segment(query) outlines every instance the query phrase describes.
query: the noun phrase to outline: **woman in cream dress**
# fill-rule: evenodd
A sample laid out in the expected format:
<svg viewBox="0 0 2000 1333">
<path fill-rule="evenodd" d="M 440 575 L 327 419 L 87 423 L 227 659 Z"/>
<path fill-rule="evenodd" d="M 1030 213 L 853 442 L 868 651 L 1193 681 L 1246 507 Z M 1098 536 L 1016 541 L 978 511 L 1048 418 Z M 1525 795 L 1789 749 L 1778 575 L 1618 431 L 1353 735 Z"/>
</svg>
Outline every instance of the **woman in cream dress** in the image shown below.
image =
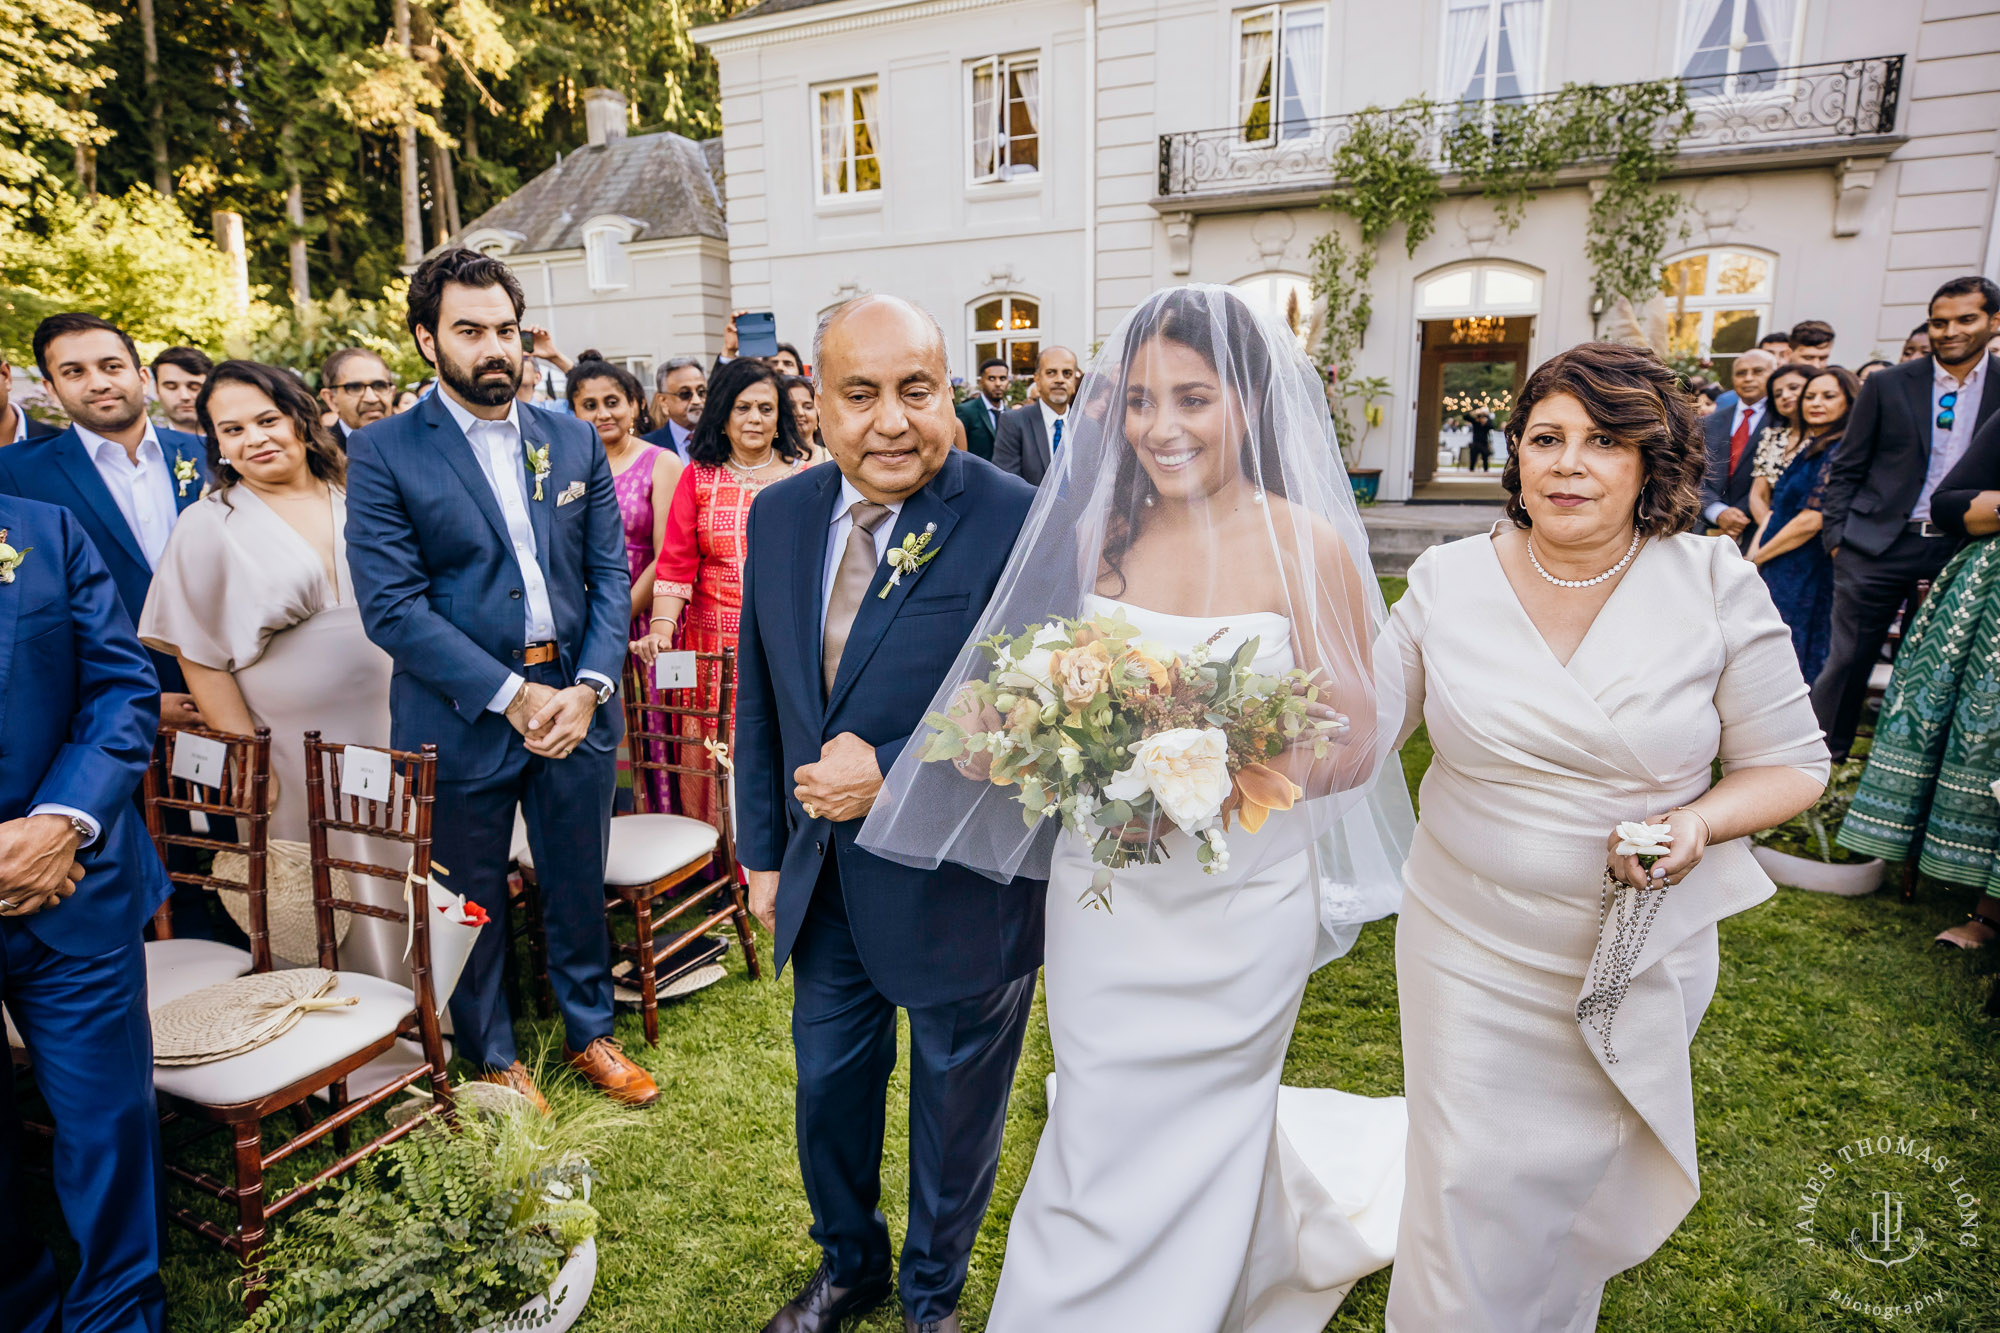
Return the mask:
<svg viewBox="0 0 2000 1333">
<path fill-rule="evenodd" d="M 184 512 L 162 554 L 138 628 L 145 644 L 178 657 L 206 721 L 215 729 L 242 734 L 268 725 L 275 792 L 270 838 L 304 843 L 308 838 L 303 733 L 317 729 L 328 742 L 388 748 L 390 660 L 364 633 L 347 568 L 343 457 L 320 424 L 314 402 L 293 376 L 261 364 L 232 360 L 216 367 L 198 400 L 216 488 Z M 342 966 L 407 984 L 403 930 L 390 921 L 341 913 L 351 924 L 339 950 Z M 406 858 L 394 843 L 336 835 L 334 854 L 394 866 Z M 371 878 L 353 877 L 356 898 L 400 909 L 400 888 Z"/>
<path fill-rule="evenodd" d="M 1407 1182 L 1386 1321 L 1394 1333 L 1582 1333 L 1595 1328 L 1605 1280 L 1652 1255 L 1699 1197 L 1688 1048 L 1718 980 L 1717 921 L 1770 897 L 1774 886 L 1751 857 L 1745 835 L 1798 814 L 1822 792 L 1830 765 L 1786 631 L 1757 573 L 1730 541 L 1693 535 L 1703 451 L 1690 406 L 1662 363 L 1635 348 L 1589 343 L 1557 356 L 1533 374 L 1507 427 L 1509 516 L 1491 535 L 1433 548 L 1415 563 L 1390 625 L 1407 676 L 1405 734 L 1424 721 L 1436 755 L 1424 781 L 1396 946 L 1409 1117 Z M 1658 908 L 1626 983 L 1598 946 L 1606 873 Z M 1616 850 L 1615 826 L 1628 820 L 1670 825 L 1672 851 L 1650 868 Z M 1579 1021 L 1579 1001 L 1597 992 L 1616 1002 L 1610 1020 Z"/>
</svg>

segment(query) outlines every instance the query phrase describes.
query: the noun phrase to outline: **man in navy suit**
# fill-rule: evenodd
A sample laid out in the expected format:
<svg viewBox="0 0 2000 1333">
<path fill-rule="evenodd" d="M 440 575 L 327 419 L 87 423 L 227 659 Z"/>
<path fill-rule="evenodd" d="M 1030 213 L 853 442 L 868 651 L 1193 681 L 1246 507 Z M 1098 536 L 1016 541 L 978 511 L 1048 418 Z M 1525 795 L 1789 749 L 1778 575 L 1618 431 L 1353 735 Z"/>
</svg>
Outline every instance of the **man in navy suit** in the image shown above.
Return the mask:
<svg viewBox="0 0 2000 1333">
<path fill-rule="evenodd" d="M 908 1328 L 952 1332 L 971 1249 L 993 1189 L 1006 1106 L 1042 952 L 1043 885 L 1022 881 L 1002 885 L 954 865 L 926 872 L 876 858 L 854 841 L 887 773 L 985 608 L 1034 497 L 1032 487 L 958 449 L 943 337 L 931 317 L 894 297 L 864 297 L 840 307 L 822 325 L 813 356 L 823 435 L 835 461 L 769 487 L 750 510 L 739 657 L 735 761 L 740 860 L 749 872 L 751 908 L 775 932 L 778 967 L 793 959 L 798 1148 L 822 1263 L 806 1288 L 767 1325 L 767 1333 L 827 1333 L 892 1291 L 890 1239 L 879 1208 L 886 1090 L 896 1059 L 896 1008 L 908 1010 L 912 1037 L 910 1202 L 900 1288 Z M 888 548 L 927 531 L 932 559 L 886 592 Z"/>
<path fill-rule="evenodd" d="M 1719 405 L 1703 422 L 1706 462 L 1702 491 L 1703 519 L 1746 547 L 1755 534 L 1749 509 L 1749 497 L 1754 475 L 1755 452 L 1764 427 L 1772 422 L 1765 390 L 1776 364 L 1769 353 L 1754 349 L 1739 354 L 1731 368 L 1736 400 L 1726 410 Z"/>
<path fill-rule="evenodd" d="M 347 549 L 366 632 L 392 659 L 392 743 L 400 749 L 439 746 L 433 849 L 454 887 L 505 921 L 507 860 L 516 807 L 523 812 L 540 887 L 551 982 L 565 1022 L 565 1056 L 582 1075 L 616 1100 L 640 1106 L 658 1099 L 656 1084 L 612 1041 L 613 1007 L 603 889 L 622 715 L 612 698 L 627 653 L 630 592 L 620 519 L 607 458 L 591 426 L 520 404 L 522 287 L 503 263 L 461 248 L 429 258 L 411 279 L 408 322 L 420 352 L 439 370 L 440 389 L 413 409 L 357 431 L 349 440 Z M 460 1053 L 488 1078 L 540 1098 L 518 1055 L 501 981 L 506 931 L 482 931 L 450 1002 Z"/>
<path fill-rule="evenodd" d="M 55 506 L 0 496 L 0 754 L 0 995 L 33 1061 L 35 1084 L 55 1118 L 54 1178 L 57 1195 L 79 1251 L 80 1267 L 65 1296 L 43 1240 L 30 1229 L 17 1188 L 21 1165 L 11 1062 L 0 1062 L 0 1323 L 30 1333 L 159 1333 L 165 1312 L 158 1270 L 160 1157 L 142 929 L 169 887 L 132 800 L 150 758 L 157 725 L 159 686 L 107 569 L 77 518 Z"/>
</svg>

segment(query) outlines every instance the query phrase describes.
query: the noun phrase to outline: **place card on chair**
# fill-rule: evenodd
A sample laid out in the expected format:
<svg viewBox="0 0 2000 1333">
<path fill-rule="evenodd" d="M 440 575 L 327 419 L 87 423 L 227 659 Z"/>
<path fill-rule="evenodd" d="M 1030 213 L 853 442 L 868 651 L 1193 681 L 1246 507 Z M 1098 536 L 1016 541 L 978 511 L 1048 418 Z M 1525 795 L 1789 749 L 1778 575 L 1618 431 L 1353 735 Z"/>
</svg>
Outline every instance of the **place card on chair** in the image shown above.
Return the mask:
<svg viewBox="0 0 2000 1333">
<path fill-rule="evenodd" d="M 674 690 L 695 688 L 697 681 L 696 655 L 693 651 L 661 652 L 655 660 L 655 685 L 661 689 Z"/>
<path fill-rule="evenodd" d="M 378 801 L 392 800 L 393 764 L 389 753 L 350 745 L 344 750 L 341 768 L 340 790 L 343 795 Z"/>
</svg>

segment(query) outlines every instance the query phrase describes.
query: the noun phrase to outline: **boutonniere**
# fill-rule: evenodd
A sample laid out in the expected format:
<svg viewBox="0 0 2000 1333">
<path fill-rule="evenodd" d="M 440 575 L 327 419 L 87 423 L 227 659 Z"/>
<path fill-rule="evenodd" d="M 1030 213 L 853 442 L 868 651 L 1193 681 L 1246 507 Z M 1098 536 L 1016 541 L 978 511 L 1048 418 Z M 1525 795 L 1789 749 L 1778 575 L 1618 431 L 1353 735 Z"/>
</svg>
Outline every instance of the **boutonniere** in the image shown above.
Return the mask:
<svg viewBox="0 0 2000 1333">
<path fill-rule="evenodd" d="M 523 442 L 527 464 L 533 476 L 535 487 L 532 499 L 540 502 L 544 497 L 544 482 L 550 474 L 549 449 L 547 445 L 537 446 Z"/>
<path fill-rule="evenodd" d="M 877 597 L 885 600 L 906 573 L 912 573 L 928 563 L 938 553 L 929 547 L 936 530 L 936 523 L 928 523 L 923 534 L 908 534 L 900 546 L 890 549 L 886 558 L 892 572 Z"/>
<path fill-rule="evenodd" d="M 175 462 L 174 475 L 178 484 L 177 495 L 181 498 L 185 498 L 190 484 L 197 480 L 198 474 L 195 462 L 191 458 L 179 457 Z"/>
<path fill-rule="evenodd" d="M 33 548 L 19 551 L 8 543 L 8 530 L 0 527 L 0 585 L 14 582 L 17 567 L 24 561 L 25 557 Z"/>
</svg>

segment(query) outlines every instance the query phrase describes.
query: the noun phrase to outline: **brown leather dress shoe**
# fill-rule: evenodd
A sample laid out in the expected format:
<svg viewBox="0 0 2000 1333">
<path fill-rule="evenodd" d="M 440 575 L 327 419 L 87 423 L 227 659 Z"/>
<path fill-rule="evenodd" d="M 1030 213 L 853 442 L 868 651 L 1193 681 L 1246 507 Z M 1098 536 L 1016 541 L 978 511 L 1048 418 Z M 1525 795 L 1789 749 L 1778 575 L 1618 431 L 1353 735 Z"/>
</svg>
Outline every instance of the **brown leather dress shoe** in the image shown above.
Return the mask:
<svg viewBox="0 0 2000 1333">
<path fill-rule="evenodd" d="M 660 1093 L 655 1081 L 625 1054 L 613 1038 L 601 1037 L 591 1042 L 581 1054 L 563 1048 L 564 1059 L 595 1087 L 615 1101 L 633 1107 L 646 1106 L 658 1100 Z"/>
<path fill-rule="evenodd" d="M 527 1098 L 541 1115 L 550 1115 L 550 1106 L 535 1084 L 532 1077 L 518 1058 L 512 1065 L 504 1069 L 490 1070 L 477 1076 L 475 1081 L 494 1084 L 512 1089 Z"/>
<path fill-rule="evenodd" d="M 961 1324 L 955 1310 L 938 1320 L 918 1321 L 906 1311 L 904 1317 L 906 1333 L 961 1333 Z"/>
<path fill-rule="evenodd" d="M 885 1301 L 893 1289 L 889 1276 L 851 1289 L 834 1286 L 828 1269 L 823 1261 L 805 1288 L 767 1323 L 763 1333 L 837 1333 L 844 1320 L 864 1313 Z"/>
</svg>

